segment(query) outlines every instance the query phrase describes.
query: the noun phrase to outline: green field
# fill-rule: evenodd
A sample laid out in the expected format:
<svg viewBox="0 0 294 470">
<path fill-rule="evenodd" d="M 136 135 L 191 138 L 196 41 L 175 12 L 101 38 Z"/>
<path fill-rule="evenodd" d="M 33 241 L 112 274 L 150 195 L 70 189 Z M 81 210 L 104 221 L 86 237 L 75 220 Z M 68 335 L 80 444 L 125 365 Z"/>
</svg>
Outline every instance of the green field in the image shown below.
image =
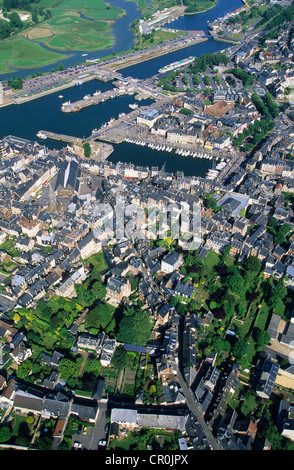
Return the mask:
<svg viewBox="0 0 294 470">
<path fill-rule="evenodd" d="M 12 38 L 8 38 L 0 42 L 0 73 L 6 73 L 11 71 L 10 66 L 17 68 L 36 68 L 55 63 L 62 58 L 57 52 L 86 51 L 91 51 L 111 48 L 115 42 L 111 34 L 111 29 L 115 20 L 125 14 L 124 10 L 107 4 L 102 0 L 41 0 L 35 5 L 50 11 L 51 15 L 50 19 L 33 24 L 17 34 Z M 42 45 L 50 49 L 48 51 Z"/>
<path fill-rule="evenodd" d="M 31 68 L 45 66 L 60 60 L 60 55 L 52 51 L 48 51 L 36 44 L 26 41 L 23 37 L 14 38 L 10 38 L 4 41 L 0 42 L 0 73 L 4 73 L 11 72 L 10 65 L 16 68 Z"/>
</svg>

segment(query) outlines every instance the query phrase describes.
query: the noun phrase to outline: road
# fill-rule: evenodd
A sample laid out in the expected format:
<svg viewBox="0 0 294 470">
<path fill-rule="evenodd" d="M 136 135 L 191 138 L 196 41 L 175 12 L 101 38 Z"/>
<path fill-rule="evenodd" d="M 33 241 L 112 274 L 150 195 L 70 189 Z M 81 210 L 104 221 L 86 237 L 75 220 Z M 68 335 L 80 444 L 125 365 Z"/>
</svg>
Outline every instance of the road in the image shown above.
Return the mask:
<svg viewBox="0 0 294 470">
<path fill-rule="evenodd" d="M 207 438 L 209 444 L 212 450 L 223 450 L 214 437 L 210 429 L 204 419 L 203 416 L 201 407 L 196 403 L 187 384 L 178 368 L 177 375 L 178 379 L 181 386 L 183 390 L 184 395 L 186 399 L 186 403 L 190 411 L 194 414 L 198 421 L 203 431 Z"/>
</svg>

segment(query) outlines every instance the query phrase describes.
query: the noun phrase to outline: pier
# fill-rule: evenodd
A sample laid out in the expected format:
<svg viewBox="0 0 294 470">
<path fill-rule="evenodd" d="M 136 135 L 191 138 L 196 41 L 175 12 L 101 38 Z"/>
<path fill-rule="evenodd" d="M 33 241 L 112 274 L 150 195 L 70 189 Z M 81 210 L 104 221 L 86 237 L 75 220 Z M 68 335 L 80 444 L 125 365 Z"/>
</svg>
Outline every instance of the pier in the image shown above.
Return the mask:
<svg viewBox="0 0 294 470">
<path fill-rule="evenodd" d="M 126 85 L 122 80 L 115 84 L 116 88 L 103 92 L 97 91 L 92 95 L 85 95 L 82 99 L 72 103 L 70 101 L 62 103 L 61 110 L 66 113 L 77 112 L 84 108 L 92 105 L 96 105 L 107 100 L 115 98 L 124 95 L 130 95 L 137 94 L 137 99 L 143 99 L 150 98 L 155 99 L 157 96 L 157 92 L 146 86 L 138 80 L 134 79 L 132 80 L 128 80 Z"/>
</svg>

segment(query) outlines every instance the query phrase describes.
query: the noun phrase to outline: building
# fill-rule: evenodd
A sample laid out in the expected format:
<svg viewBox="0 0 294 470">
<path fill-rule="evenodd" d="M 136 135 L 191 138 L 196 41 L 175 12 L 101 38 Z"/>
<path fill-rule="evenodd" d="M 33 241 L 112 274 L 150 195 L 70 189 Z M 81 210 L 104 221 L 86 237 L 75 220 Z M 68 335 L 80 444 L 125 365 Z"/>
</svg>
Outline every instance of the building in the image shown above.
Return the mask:
<svg viewBox="0 0 294 470">
<path fill-rule="evenodd" d="M 268 399 L 271 395 L 280 367 L 277 363 L 273 363 L 270 359 L 264 359 L 262 367 L 261 372 L 256 389 L 257 396 Z"/>
<path fill-rule="evenodd" d="M 177 253 L 178 252 L 171 251 L 173 252 L 170 252 L 162 259 L 161 264 L 161 270 L 166 273 L 171 273 L 175 271 L 181 266 L 183 262 L 182 255 Z"/>
<path fill-rule="evenodd" d="M 126 281 L 123 279 L 119 277 L 110 277 L 107 282 L 106 289 L 106 300 L 110 303 L 116 305 L 118 305 L 124 297 L 129 297 L 131 294 L 131 285 L 128 279 Z"/>
<path fill-rule="evenodd" d="M 131 429 L 145 428 L 149 428 L 164 429 L 175 432 L 179 430 L 184 432 L 186 423 L 188 418 L 188 414 L 173 414 L 166 412 L 166 414 L 148 413 L 142 413 L 135 409 L 126 409 L 112 408 L 111 415 L 110 419 L 111 423 L 117 423 L 122 426 L 127 427 Z"/>
<path fill-rule="evenodd" d="M 149 109 L 142 111 L 137 118 L 137 124 L 140 125 L 149 127 L 149 128 L 153 127 L 153 126 L 157 120 L 158 119 L 162 116 L 161 115 L 156 109 Z"/>
</svg>

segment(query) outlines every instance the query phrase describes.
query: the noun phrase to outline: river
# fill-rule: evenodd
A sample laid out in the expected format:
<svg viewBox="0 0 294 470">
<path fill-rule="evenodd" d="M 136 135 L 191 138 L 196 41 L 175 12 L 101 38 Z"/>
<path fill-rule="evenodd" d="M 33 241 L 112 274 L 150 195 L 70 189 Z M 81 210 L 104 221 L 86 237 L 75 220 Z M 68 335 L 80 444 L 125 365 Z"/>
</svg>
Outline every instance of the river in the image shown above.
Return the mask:
<svg viewBox="0 0 294 470">
<path fill-rule="evenodd" d="M 122 112 L 130 112 L 129 104 L 134 102 L 134 98 L 130 96 L 123 96 L 106 101 L 96 106 L 90 106 L 77 113 L 61 113 L 61 103 L 68 100 L 75 101 L 80 99 L 87 94 L 92 94 L 98 89 L 103 92 L 113 87 L 111 83 L 105 83 L 94 80 L 85 83 L 80 87 L 73 87 L 62 91 L 63 99 L 58 98 L 60 92 L 19 105 L 13 105 L 0 109 L 0 139 L 8 135 L 13 135 L 32 140 L 37 140 L 36 134 L 40 129 L 85 138 L 91 134 L 93 128 L 98 128 L 112 117 L 116 118 Z M 114 146 L 114 151 L 108 159 L 113 162 L 124 161 L 147 166 L 160 166 L 166 162 L 166 171 L 173 172 L 180 170 L 189 175 L 204 176 L 212 164 L 211 160 L 184 157 L 174 154 L 125 143 Z M 211 40 L 136 65 L 122 70 L 123 76 L 132 76 L 136 78 L 147 78 L 157 73 L 159 68 L 177 60 L 193 55 L 198 57 L 205 52 L 216 52 L 226 48 L 230 44 Z M 175 21 L 179 27 L 194 30 L 205 30 L 208 21 L 212 21 L 221 15 L 240 7 L 244 3 L 240 0 L 218 0 L 217 6 L 206 12 L 195 15 L 184 16 Z M 131 30 L 127 33 L 126 29 L 119 29 L 117 25 L 119 21 L 126 26 L 133 22 L 134 16 L 126 16 L 116 21 L 116 40 L 121 47 L 124 39 L 123 51 L 127 48 L 126 44 L 133 40 Z M 134 15 L 136 7 L 134 3 L 121 0 L 115 0 L 112 4 L 116 6 L 125 5 L 125 9 Z M 48 140 L 45 144 L 50 148 L 60 148 L 65 145 L 60 142 Z M 107 51 L 100 51 L 88 57 L 103 57 Z M 151 100 L 144 100 L 140 105 L 149 104 Z M 74 63 L 78 62 L 79 53 L 74 58 Z M 168 27 L 174 27 L 174 23 L 170 23 Z"/>
</svg>

